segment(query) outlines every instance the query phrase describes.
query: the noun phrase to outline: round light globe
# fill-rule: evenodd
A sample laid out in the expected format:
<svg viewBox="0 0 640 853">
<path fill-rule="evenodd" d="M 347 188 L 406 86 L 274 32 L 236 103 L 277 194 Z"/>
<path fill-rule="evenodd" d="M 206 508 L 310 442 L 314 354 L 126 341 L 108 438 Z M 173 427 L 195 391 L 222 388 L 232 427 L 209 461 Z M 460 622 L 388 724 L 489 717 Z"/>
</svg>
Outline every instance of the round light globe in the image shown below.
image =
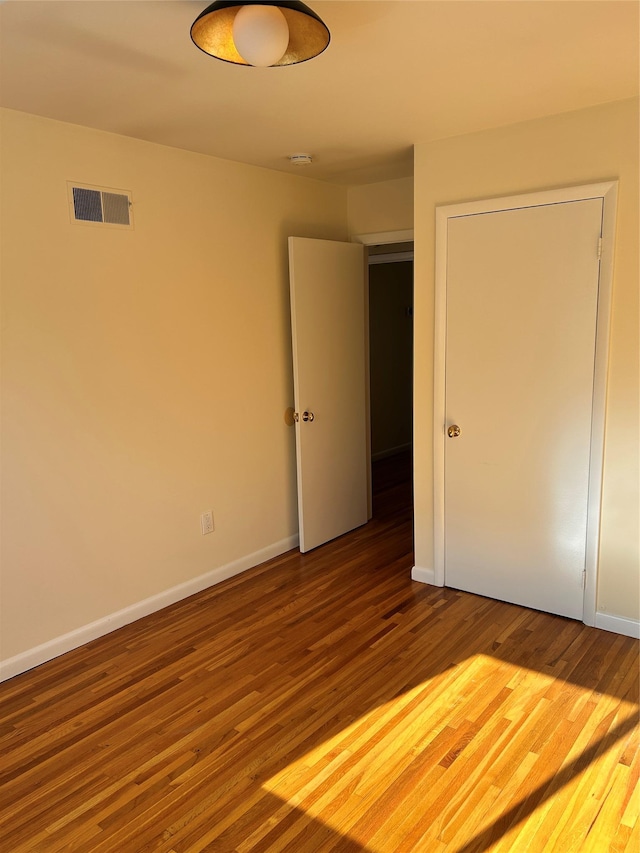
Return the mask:
<svg viewBox="0 0 640 853">
<path fill-rule="evenodd" d="M 289 43 L 289 30 L 285 17 L 279 9 L 273 6 L 267 6 L 251 3 L 242 7 L 236 16 L 233 25 L 233 37 L 236 48 L 241 57 L 252 66 L 265 67 L 272 66 L 280 60 L 286 51 Z"/>
</svg>

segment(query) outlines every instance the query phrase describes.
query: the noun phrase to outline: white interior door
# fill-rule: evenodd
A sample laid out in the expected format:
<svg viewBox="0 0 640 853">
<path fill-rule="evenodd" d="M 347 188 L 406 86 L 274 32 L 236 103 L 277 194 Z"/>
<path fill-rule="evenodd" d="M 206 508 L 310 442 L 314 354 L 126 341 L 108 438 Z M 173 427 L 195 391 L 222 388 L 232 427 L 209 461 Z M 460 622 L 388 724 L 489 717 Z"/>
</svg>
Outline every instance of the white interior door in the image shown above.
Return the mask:
<svg viewBox="0 0 640 853">
<path fill-rule="evenodd" d="M 599 267 L 598 250 L 603 210 L 602 198 L 461 216 L 448 220 L 446 287 L 446 350 L 444 466 L 445 585 L 579 619 L 583 616 L 583 601 Z M 448 429 L 457 424 L 461 434 L 449 438 Z"/>
<path fill-rule="evenodd" d="M 297 414 L 296 441 L 300 550 L 306 552 L 368 521 L 368 419 L 366 386 L 367 376 L 365 332 L 365 248 L 360 244 L 289 237 L 289 251 L 295 406 Z"/>
</svg>

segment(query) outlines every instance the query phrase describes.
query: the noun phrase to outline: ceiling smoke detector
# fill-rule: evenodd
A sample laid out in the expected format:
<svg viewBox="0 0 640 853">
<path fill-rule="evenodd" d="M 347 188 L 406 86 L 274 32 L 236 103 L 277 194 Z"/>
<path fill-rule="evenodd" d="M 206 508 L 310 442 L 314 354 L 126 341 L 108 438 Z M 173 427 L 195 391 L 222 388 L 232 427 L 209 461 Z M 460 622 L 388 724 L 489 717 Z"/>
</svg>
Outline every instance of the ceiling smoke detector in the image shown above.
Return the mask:
<svg viewBox="0 0 640 853">
<path fill-rule="evenodd" d="M 291 154 L 288 158 L 291 164 L 300 166 L 309 165 L 312 163 L 312 156 L 308 154 L 302 153 L 295 154 Z"/>
</svg>

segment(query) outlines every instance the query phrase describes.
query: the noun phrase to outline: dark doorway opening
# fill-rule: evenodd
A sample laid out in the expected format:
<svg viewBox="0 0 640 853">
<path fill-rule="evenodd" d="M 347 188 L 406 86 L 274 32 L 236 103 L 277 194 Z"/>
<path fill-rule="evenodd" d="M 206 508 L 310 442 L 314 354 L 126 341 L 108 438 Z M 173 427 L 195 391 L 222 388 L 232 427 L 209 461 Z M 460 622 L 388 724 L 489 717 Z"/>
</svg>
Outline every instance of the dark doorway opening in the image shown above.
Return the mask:
<svg viewBox="0 0 640 853">
<path fill-rule="evenodd" d="M 413 243 L 402 243 L 369 247 L 369 336 L 372 476 L 373 494 L 373 516 L 393 514 L 393 501 L 397 502 L 399 517 L 412 510 L 413 387 Z"/>
</svg>

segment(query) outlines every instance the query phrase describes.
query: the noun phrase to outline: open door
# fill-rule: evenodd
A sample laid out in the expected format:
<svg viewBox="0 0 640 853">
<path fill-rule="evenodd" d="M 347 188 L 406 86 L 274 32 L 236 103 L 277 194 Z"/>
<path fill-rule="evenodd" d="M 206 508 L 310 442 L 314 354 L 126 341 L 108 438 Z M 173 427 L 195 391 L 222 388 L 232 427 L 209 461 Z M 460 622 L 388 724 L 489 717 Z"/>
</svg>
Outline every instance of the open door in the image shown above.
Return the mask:
<svg viewBox="0 0 640 853">
<path fill-rule="evenodd" d="M 300 551 L 306 552 L 367 522 L 369 477 L 365 287 L 365 247 L 361 244 L 289 237 L 289 254 L 295 406 L 296 410 L 296 447 Z"/>
</svg>

